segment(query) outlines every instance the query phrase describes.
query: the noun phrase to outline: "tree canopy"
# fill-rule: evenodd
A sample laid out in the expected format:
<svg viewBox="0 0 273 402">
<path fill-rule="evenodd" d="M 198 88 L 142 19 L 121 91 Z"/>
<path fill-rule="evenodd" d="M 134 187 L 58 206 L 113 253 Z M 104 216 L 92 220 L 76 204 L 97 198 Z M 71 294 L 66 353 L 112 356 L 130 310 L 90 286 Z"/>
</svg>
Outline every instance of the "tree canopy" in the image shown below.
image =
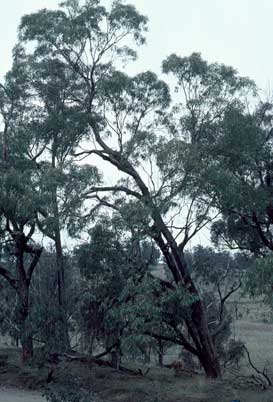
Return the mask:
<svg viewBox="0 0 273 402">
<path fill-rule="evenodd" d="M 0 167 L 0 224 L 1 248 L 9 254 L 9 258 L 1 257 L 0 274 L 17 290 L 21 314 L 21 342 L 25 349 L 25 358 L 32 354 L 33 326 L 25 324 L 30 321 L 31 277 L 36 266 L 42 266 L 42 244 L 37 244 L 41 236 L 54 246 L 46 257 L 55 258 L 55 280 L 51 282 L 54 304 L 58 305 L 58 319 L 52 320 L 50 334 L 60 340 L 58 349 L 70 350 L 70 327 L 84 326 L 83 334 L 92 334 L 88 350 L 91 354 L 96 340 L 108 350 L 111 345 L 115 348 L 116 367 L 121 354 L 122 337 L 140 336 L 144 345 L 148 336 L 158 342 L 161 349 L 163 341 L 179 344 L 198 359 L 208 377 L 221 377 L 220 354 L 216 338 L 228 321 L 224 303 L 241 286 L 241 280 L 247 265 L 245 256 L 233 257 L 228 253 L 200 247 L 191 254 L 186 250 L 192 239 L 205 227 L 212 227 L 212 241 L 219 247 L 223 241 L 230 247 L 265 257 L 273 250 L 272 226 L 273 222 L 272 187 L 273 180 L 272 149 L 272 103 L 258 101 L 256 84 L 230 66 L 206 62 L 198 52 L 185 57 L 171 54 L 162 61 L 162 73 L 159 77 L 152 71 L 142 71 L 133 76 L 127 74 L 124 65 L 137 59 L 137 47 L 144 44 L 148 18 L 139 13 L 133 5 L 116 0 L 107 8 L 98 0 L 67 0 L 55 11 L 45 9 L 23 17 L 19 29 L 19 40 L 13 52 L 13 65 L 0 87 L 0 108 L 3 124 Z M 67 271 L 75 264 L 75 291 L 82 290 L 82 297 L 73 298 L 78 307 L 70 316 L 71 304 L 66 292 L 73 277 Z M 215 305 L 212 326 L 207 299 L 208 289 L 219 296 L 210 298 Z M 167 271 L 165 278 L 156 274 L 153 269 L 160 259 Z M 173 92 L 168 84 L 169 76 L 176 84 Z M 65 252 L 64 239 L 71 243 L 70 251 Z M 49 292 L 45 292 L 45 298 L 50 301 Z M 12 276 L 14 265 L 17 277 Z"/>
</svg>

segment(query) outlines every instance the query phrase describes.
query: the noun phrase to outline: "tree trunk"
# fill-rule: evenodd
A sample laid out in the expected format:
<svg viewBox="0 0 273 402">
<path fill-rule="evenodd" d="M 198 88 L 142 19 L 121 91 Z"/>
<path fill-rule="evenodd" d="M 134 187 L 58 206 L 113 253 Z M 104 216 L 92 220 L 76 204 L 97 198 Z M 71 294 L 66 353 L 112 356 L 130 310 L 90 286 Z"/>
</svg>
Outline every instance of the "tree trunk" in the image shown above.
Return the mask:
<svg viewBox="0 0 273 402">
<path fill-rule="evenodd" d="M 110 351 L 111 361 L 112 367 L 118 370 L 120 369 L 121 361 L 122 357 L 121 342 L 120 340 L 121 334 L 119 330 L 120 329 L 117 329 L 111 334 L 110 339 L 108 338 L 108 342 L 110 340 L 110 342 L 114 342 L 115 344 L 114 348 Z"/>
<path fill-rule="evenodd" d="M 118 343 L 116 347 L 111 351 L 111 361 L 112 367 L 116 369 L 117 370 L 119 370 L 121 365 L 121 355 L 122 357 L 120 342 L 119 340 Z"/>
<path fill-rule="evenodd" d="M 207 377 L 214 378 L 221 377 L 221 371 L 218 357 L 209 331 L 206 312 L 197 290 L 190 275 L 183 253 L 183 248 L 184 244 L 179 248 L 175 238 L 162 218 L 161 214 L 147 186 L 133 165 L 124 156 L 108 147 L 101 137 L 95 120 L 91 119 L 89 121 L 97 142 L 105 152 L 100 154 L 102 158 L 118 168 L 121 171 L 133 179 L 140 192 L 132 191 L 126 188 L 125 193 L 136 198 L 142 202 L 145 207 L 150 211 L 150 215 L 154 223 L 152 236 L 161 250 L 166 260 L 167 265 L 170 270 L 177 285 L 182 285 L 195 300 L 190 309 L 190 314 L 184 321 L 188 329 L 192 341 L 192 345 L 186 342 L 189 351 L 197 356 L 202 364 Z M 115 187 L 106 189 L 112 191 L 116 191 Z"/>
<path fill-rule="evenodd" d="M 205 372 L 206 378 L 221 378 L 221 370 L 219 360 L 217 355 L 215 349 L 208 326 L 207 321 L 206 314 L 202 300 L 199 299 L 197 302 L 193 303 L 192 308 L 192 312 L 191 317 L 192 323 L 188 323 L 188 329 L 193 325 L 196 332 L 196 336 L 192 334 L 191 336 L 198 352 L 198 358 Z M 190 329 L 190 333 L 193 331 Z"/>
<path fill-rule="evenodd" d="M 190 275 L 184 256 L 183 251 L 179 249 L 175 239 L 164 223 L 160 215 L 155 212 L 153 216 L 155 222 L 156 234 L 154 235 L 154 239 L 161 250 L 166 260 L 168 267 L 171 271 L 176 284 L 182 284 L 183 286 L 195 300 L 189 308 L 189 312 L 184 321 L 187 327 L 190 336 L 195 348 L 196 353 L 207 377 L 210 378 L 221 378 L 221 372 L 219 360 L 209 330 L 206 312 L 204 306 L 197 289 L 194 284 Z"/>
<path fill-rule="evenodd" d="M 163 367 L 163 363 L 164 351 L 163 343 L 161 339 L 158 342 L 158 363 L 160 367 Z"/>
<path fill-rule="evenodd" d="M 145 347 L 144 362 L 146 364 L 150 364 L 151 362 L 151 345 L 150 343 L 146 349 Z"/>
<path fill-rule="evenodd" d="M 204 370 L 207 378 L 215 379 L 221 377 L 221 373 L 218 361 L 210 358 L 210 354 L 209 354 L 205 351 L 203 355 L 198 356 L 200 363 Z"/>
<path fill-rule="evenodd" d="M 16 224 L 15 229 L 12 233 L 12 240 L 14 241 L 16 262 L 15 261 L 16 269 L 16 275 L 14 276 L 6 269 L 0 265 L 0 273 L 9 283 L 12 288 L 16 291 L 17 297 L 16 320 L 19 330 L 18 337 L 16 334 L 16 342 L 17 344 L 19 339 L 22 347 L 22 358 L 23 362 L 28 361 L 33 355 L 33 333 L 29 315 L 29 290 L 33 272 L 39 261 L 43 248 L 34 247 L 28 244 L 30 237 L 25 236 L 23 229 L 20 230 Z M 31 261 L 27 269 L 25 269 L 24 260 L 25 253 L 32 256 Z M 35 228 L 33 227 L 30 232 L 33 234 Z"/>
<path fill-rule="evenodd" d="M 68 326 L 67 313 L 67 307 L 65 291 L 65 283 L 64 264 L 60 232 L 56 233 L 56 240 L 55 244 L 56 252 L 57 274 L 58 282 L 58 295 L 59 317 L 59 329 L 58 333 L 59 343 L 61 350 L 66 351 L 70 351 L 70 342 Z"/>
<path fill-rule="evenodd" d="M 62 245 L 60 225 L 59 210 L 56 191 L 54 194 L 54 205 L 55 233 L 55 248 L 56 254 L 57 276 L 58 305 L 59 311 L 59 319 L 57 325 L 58 326 L 56 343 L 57 348 L 62 351 L 66 351 L 66 352 L 70 350 L 70 342 L 68 326 L 67 313 L 67 303 L 65 291 L 65 282 L 64 261 Z"/>
<path fill-rule="evenodd" d="M 18 325 L 20 332 L 19 336 L 22 349 L 22 361 L 25 363 L 29 361 L 33 356 L 33 339 L 32 328 L 31 324 L 29 320 L 29 289 L 26 283 L 21 283 L 20 288 L 18 292 L 18 313 L 17 317 Z"/>
<path fill-rule="evenodd" d="M 21 336 L 22 356 L 22 361 L 25 363 L 29 361 L 33 356 L 33 339 L 32 334 L 29 330 L 28 328 L 24 328 L 24 329 L 25 330 L 21 331 Z M 24 327 L 28 327 L 25 324 Z"/>
<path fill-rule="evenodd" d="M 18 297 L 18 311 L 17 316 L 18 326 L 20 330 L 19 336 L 22 349 L 22 360 L 24 363 L 33 357 L 33 348 L 32 329 L 31 324 L 29 320 L 29 294 L 30 278 L 28 278 L 24 265 L 24 255 L 25 239 L 23 234 L 18 233 L 15 244 L 16 265 L 16 269 L 18 277 L 18 284 L 16 289 Z"/>
</svg>

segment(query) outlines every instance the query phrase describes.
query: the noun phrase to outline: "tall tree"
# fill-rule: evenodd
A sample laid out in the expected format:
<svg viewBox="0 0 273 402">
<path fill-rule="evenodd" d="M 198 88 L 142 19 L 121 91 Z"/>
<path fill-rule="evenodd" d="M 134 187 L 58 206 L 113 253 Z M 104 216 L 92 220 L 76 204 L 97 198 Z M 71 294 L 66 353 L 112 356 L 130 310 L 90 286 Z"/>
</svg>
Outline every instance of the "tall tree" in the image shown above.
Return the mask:
<svg viewBox="0 0 273 402">
<path fill-rule="evenodd" d="M 177 286 L 183 286 L 194 300 L 184 321 L 192 340 L 183 339 L 183 346 L 198 357 L 208 377 L 217 377 L 221 376 L 219 364 L 210 332 L 203 303 L 190 274 L 184 255 L 184 248 L 188 242 L 211 218 L 208 214 L 211 204 L 197 185 L 196 172 L 204 167 L 206 144 L 228 108 L 236 102 L 241 93 L 250 88 L 252 84 L 249 80 L 240 78 L 232 68 L 216 64 L 207 64 L 200 56 L 195 54 L 188 58 L 182 58 L 172 55 L 163 64 L 164 72 L 174 74 L 177 79 L 177 87 L 182 89 L 183 100 L 169 116 L 165 113 L 170 103 L 169 87 L 153 73 L 147 72 L 130 77 L 114 68 L 113 60 L 133 58 L 136 52 L 122 43 L 131 36 L 138 44 L 144 41 L 143 33 L 146 27 L 146 19 L 137 12 L 134 7 L 115 1 L 109 11 L 101 6 L 99 1 L 88 1 L 82 6 L 76 1 L 66 1 L 62 10 L 54 11 L 43 10 L 23 18 L 19 32 L 23 41 L 36 40 L 34 58 L 58 58 L 77 78 L 82 84 L 81 91 L 72 90 L 71 97 L 85 114 L 89 127 L 91 141 L 76 154 L 90 158 L 97 156 L 119 170 L 121 178 L 115 185 L 95 186 L 86 193 L 91 197 L 96 197 L 113 208 L 119 208 L 121 196 L 135 201 L 136 210 L 142 209 L 147 231 L 157 244 L 163 254 Z M 183 223 L 174 224 L 174 219 L 179 213 Z"/>
<path fill-rule="evenodd" d="M 58 348 L 69 349 L 69 342 L 64 279 L 64 260 L 61 239 L 61 232 L 65 226 L 68 231 L 75 233 L 79 219 L 84 211 L 84 200 L 83 193 L 87 191 L 89 186 L 99 182 L 100 177 L 96 168 L 92 166 L 80 165 L 75 165 L 71 155 L 79 140 L 86 135 L 86 125 L 83 113 L 70 103 L 65 91 L 68 86 L 68 80 L 66 76 L 64 67 L 54 60 L 41 62 L 28 57 L 20 45 L 14 48 L 14 61 L 12 69 L 7 75 L 5 83 L 1 87 L 1 101 L 0 106 L 4 124 L 3 141 L 1 148 L 3 174 L 1 178 L 3 189 L 1 203 L 2 212 L 9 222 L 8 228 L 12 225 L 11 231 L 16 231 L 15 225 L 19 206 L 21 215 L 26 214 L 21 227 L 22 235 L 26 232 L 28 226 L 31 226 L 29 239 L 39 231 L 53 240 L 56 248 L 57 276 L 57 286 L 59 310 L 59 319 L 55 321 L 56 327 L 55 340 L 59 340 Z M 7 214 L 14 214 L 14 221 L 11 221 Z M 77 82 L 70 80 L 71 85 L 77 86 Z M 14 200 L 12 200 L 12 191 L 14 191 Z M 8 205 L 10 212 L 5 211 Z M 16 203 L 21 198 L 21 204 Z"/>
<path fill-rule="evenodd" d="M 57 287 L 59 311 L 59 319 L 56 323 L 56 339 L 59 339 L 59 349 L 69 349 L 69 339 L 66 306 L 67 302 L 65 292 L 65 271 L 62 238 L 62 232 L 65 227 L 69 231 L 81 215 L 84 199 L 84 193 L 90 185 L 99 182 L 99 174 L 94 166 L 76 165 L 73 156 L 73 152 L 81 140 L 87 136 L 87 128 L 86 119 L 83 113 L 71 98 L 71 92 L 79 89 L 77 78 L 71 74 L 64 64 L 55 59 L 49 60 L 45 59 L 41 61 L 37 60 L 31 64 L 32 87 L 36 96 L 34 102 L 39 103 L 40 114 L 32 119 L 32 129 L 38 141 L 43 144 L 43 149 L 36 161 L 40 174 L 40 192 L 45 196 L 47 203 L 45 207 L 40 209 L 37 219 L 39 229 L 54 242 L 55 247 L 57 271 Z"/>
</svg>

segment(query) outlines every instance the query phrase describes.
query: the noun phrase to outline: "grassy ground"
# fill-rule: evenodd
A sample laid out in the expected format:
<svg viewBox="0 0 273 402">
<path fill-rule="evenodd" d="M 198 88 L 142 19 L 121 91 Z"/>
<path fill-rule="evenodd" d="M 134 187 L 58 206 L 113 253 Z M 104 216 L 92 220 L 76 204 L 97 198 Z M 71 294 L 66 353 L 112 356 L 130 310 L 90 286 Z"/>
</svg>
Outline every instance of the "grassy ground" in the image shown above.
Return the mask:
<svg viewBox="0 0 273 402">
<path fill-rule="evenodd" d="M 96 392 L 99 401 L 104 402 L 210 402 L 214 401 L 221 402 L 230 402 L 234 399 L 239 399 L 243 402 L 273 402 L 273 389 L 262 391 L 258 388 L 245 383 L 245 381 L 238 383 L 236 376 L 232 377 L 226 376 L 223 381 L 211 382 L 204 379 L 203 375 L 196 375 L 192 377 L 183 373 L 180 377 L 175 377 L 171 369 L 165 369 L 153 368 L 146 377 L 123 374 L 106 367 L 89 366 L 78 362 L 60 363 L 54 372 L 53 381 L 54 385 L 63 383 L 68 384 L 72 381 L 85 388 L 89 388 Z M 37 365 L 37 363 L 27 367 L 22 367 L 18 354 L 13 351 L 6 367 L 0 370 L 0 377 L 2 385 L 42 390 L 44 390 L 49 367 L 48 364 L 42 367 Z"/>
<path fill-rule="evenodd" d="M 206 381 L 201 374 L 191 376 L 184 372 L 177 378 L 172 370 L 153 367 L 145 377 L 124 374 L 106 367 L 91 366 L 78 362 L 62 362 L 55 368 L 53 376 L 53 384 L 69 383 L 70 379 L 73 383 L 77 382 L 80 386 L 94 390 L 100 402 L 230 402 L 234 399 L 238 399 L 242 402 L 273 402 L 273 387 L 264 390 L 252 384 L 251 379 L 252 372 L 249 368 L 246 360 L 244 360 L 239 371 L 225 373 L 223 380 L 214 382 Z M 244 340 L 251 354 L 251 358 L 257 367 L 261 369 L 266 365 L 270 376 L 273 380 L 273 325 L 265 322 L 264 316 L 266 309 L 261 307 L 260 303 L 249 303 L 245 306 L 244 301 L 239 307 L 241 318 L 234 323 L 234 337 Z M 22 366 L 18 352 L 13 349 L 4 349 L 0 352 L 9 356 L 8 362 L 0 368 L 0 379 L 1 385 L 43 390 L 46 385 L 46 379 L 50 368 L 50 364 L 42 364 L 38 359 L 30 366 Z M 131 368 L 143 368 L 140 364 Z"/>
</svg>

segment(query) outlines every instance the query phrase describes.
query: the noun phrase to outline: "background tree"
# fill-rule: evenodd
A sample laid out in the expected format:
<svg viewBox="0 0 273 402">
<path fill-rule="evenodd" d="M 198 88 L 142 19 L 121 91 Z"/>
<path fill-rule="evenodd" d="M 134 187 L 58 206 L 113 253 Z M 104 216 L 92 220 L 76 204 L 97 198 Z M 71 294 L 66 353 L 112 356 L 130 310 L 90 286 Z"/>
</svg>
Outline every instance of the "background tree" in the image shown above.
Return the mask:
<svg viewBox="0 0 273 402">
<path fill-rule="evenodd" d="M 134 305 L 133 294 L 126 293 L 127 282 L 132 280 L 137 282 L 141 281 L 144 273 L 148 266 L 156 261 L 157 252 L 150 247 L 150 251 L 147 243 L 131 237 L 117 221 L 104 217 L 99 220 L 89 232 L 90 241 L 76 248 L 75 255 L 83 280 L 81 284 L 84 295 L 79 302 L 81 326 L 87 345 L 90 354 L 99 347 L 103 346 L 107 353 L 111 353 L 113 366 L 118 366 L 121 359 L 121 352 L 126 342 L 126 338 L 131 331 L 132 319 L 131 314 L 123 315 L 124 307 L 131 300 Z"/>
<path fill-rule="evenodd" d="M 59 311 L 59 318 L 56 322 L 57 328 L 57 334 L 54 338 L 59 339 L 59 348 L 66 350 L 70 348 L 67 317 L 67 299 L 65 295 L 65 269 L 62 240 L 62 232 L 65 228 L 70 233 L 75 233 L 75 225 L 83 214 L 84 194 L 90 185 L 99 182 L 99 174 L 94 166 L 76 165 L 72 154 L 80 141 L 87 136 L 86 123 L 83 114 L 71 99 L 69 86 L 73 86 L 77 91 L 78 84 L 74 77 L 70 76 L 64 65 L 55 60 L 44 60 L 33 64 L 33 87 L 36 92 L 35 102 L 39 101 L 40 109 L 40 118 L 33 122 L 33 128 L 40 142 L 44 143 L 44 148 L 37 162 L 40 173 L 40 190 L 47 199 L 46 207 L 40 210 L 37 219 L 40 230 L 54 242 L 55 248 L 56 263 L 58 270 L 57 288 Z"/>
<path fill-rule="evenodd" d="M 250 261 L 248 271 L 249 275 L 247 289 L 254 294 L 261 293 L 261 279 L 265 278 L 264 287 L 265 293 L 269 294 L 267 285 L 270 275 L 269 262 L 272 250 L 272 222 L 271 215 L 272 193 L 271 185 L 272 135 L 272 106 L 269 102 L 264 103 L 256 102 L 251 111 L 245 104 L 233 108 L 224 115 L 221 134 L 211 147 L 210 155 L 213 155 L 214 162 L 208 164 L 206 183 L 207 189 L 214 196 L 216 206 L 223 212 L 221 218 L 212 225 L 212 241 L 218 246 L 226 246 L 233 249 L 242 250 L 258 259 L 256 264 Z"/>
<path fill-rule="evenodd" d="M 27 89 L 27 70 L 26 57 L 21 48 L 17 47 L 14 51 L 14 64 L 12 69 L 6 76 L 5 84 L 1 86 L 1 110 L 4 126 L 2 153 L 0 164 L 1 173 L 0 178 L 0 232 L 1 250 L 5 252 L 1 256 L 0 274 L 6 279 L 16 292 L 18 303 L 15 314 L 22 350 L 23 361 L 28 360 L 33 355 L 32 328 L 29 316 L 29 292 L 32 276 L 42 253 L 42 247 L 33 240 L 36 227 L 35 218 L 38 206 L 42 201 L 35 192 L 38 177 L 32 162 L 26 157 L 28 146 L 32 141 L 31 137 L 27 143 L 24 142 L 24 128 L 28 124 L 29 100 L 30 95 Z"/>
</svg>

